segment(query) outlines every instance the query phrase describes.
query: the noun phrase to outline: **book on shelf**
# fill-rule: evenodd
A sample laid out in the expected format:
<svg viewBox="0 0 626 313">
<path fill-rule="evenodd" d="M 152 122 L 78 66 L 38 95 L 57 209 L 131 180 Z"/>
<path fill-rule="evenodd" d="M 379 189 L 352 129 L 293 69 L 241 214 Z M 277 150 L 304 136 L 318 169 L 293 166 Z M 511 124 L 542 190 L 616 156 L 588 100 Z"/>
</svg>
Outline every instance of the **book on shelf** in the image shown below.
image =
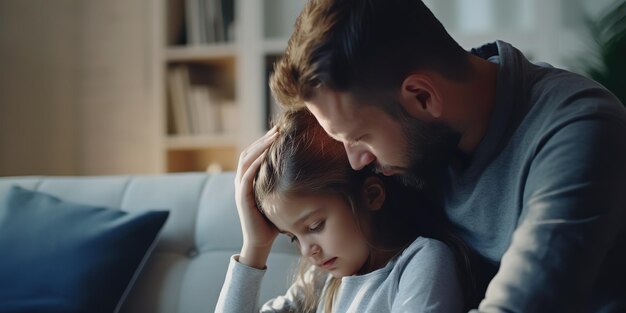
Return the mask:
<svg viewBox="0 0 626 313">
<path fill-rule="evenodd" d="M 229 42 L 234 41 L 235 37 L 235 29 L 234 31 L 235 23 L 235 7 L 234 0 L 215 0 L 217 1 L 221 1 L 221 7 L 220 5 L 221 12 L 224 37 L 225 41 Z"/>
<path fill-rule="evenodd" d="M 212 85 L 215 81 L 211 70 L 199 65 L 189 65 L 184 64 L 171 67 L 168 71 L 167 89 L 169 93 L 169 103 L 173 126 L 170 132 L 177 135 L 199 135 L 229 132 L 236 128 L 236 106 L 233 100 L 224 100 L 218 89 Z"/>
<path fill-rule="evenodd" d="M 220 111 L 220 104 L 218 99 L 215 95 L 215 91 L 211 87 L 203 85 L 191 86 L 189 91 L 190 95 L 190 104 L 192 115 L 192 134 L 207 134 L 218 133 L 222 131 Z"/>
<path fill-rule="evenodd" d="M 167 10 L 166 19 L 167 30 L 166 37 L 166 41 L 168 45 L 181 45 L 186 42 L 185 7 L 185 0 L 168 0 L 165 9 Z"/>
<path fill-rule="evenodd" d="M 185 19 L 188 44 L 193 45 L 199 45 L 232 41 L 234 38 L 233 34 L 234 16 L 234 0 L 185 0 Z"/>
<path fill-rule="evenodd" d="M 187 36 L 187 40 L 188 44 L 195 45 L 202 43 L 200 31 L 201 31 L 200 22 L 199 9 L 200 11 L 200 0 L 186 0 L 185 5 L 185 17 Z"/>
<path fill-rule="evenodd" d="M 168 70 L 167 77 L 169 96 L 169 103 L 171 108 L 173 123 L 173 133 L 182 135 L 191 134 L 191 129 L 189 119 L 189 115 L 187 107 L 188 99 L 188 93 L 187 91 L 189 87 L 188 70 L 186 66 L 176 66 Z"/>
</svg>

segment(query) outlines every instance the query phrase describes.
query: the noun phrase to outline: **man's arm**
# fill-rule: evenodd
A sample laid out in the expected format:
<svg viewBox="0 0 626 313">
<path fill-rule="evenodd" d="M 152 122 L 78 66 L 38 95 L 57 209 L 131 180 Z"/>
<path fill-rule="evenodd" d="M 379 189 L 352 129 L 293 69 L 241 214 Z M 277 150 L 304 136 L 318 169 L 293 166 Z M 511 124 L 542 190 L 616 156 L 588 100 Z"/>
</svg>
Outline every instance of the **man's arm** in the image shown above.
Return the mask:
<svg viewBox="0 0 626 313">
<path fill-rule="evenodd" d="M 398 285 L 398 290 L 392 305 L 391 313 L 422 312 L 460 312 L 464 306 L 463 292 L 457 271 L 454 254 L 445 243 L 432 239 L 423 239 L 426 243 L 423 248 L 414 255 L 405 267 Z"/>
<path fill-rule="evenodd" d="M 618 233 L 625 229 L 626 191 L 626 126 L 623 118 L 608 114 L 586 118 L 573 119 L 548 135 L 538 147 L 528 171 L 528 177 L 524 190 L 524 200 L 522 216 L 510 244 L 501 261 L 500 269 L 489 285 L 485 298 L 479 306 L 479 312 L 588 312 L 587 304 L 593 291 L 595 280 L 601 271 L 611 270 L 601 266 L 605 256 L 614 243 Z"/>
</svg>

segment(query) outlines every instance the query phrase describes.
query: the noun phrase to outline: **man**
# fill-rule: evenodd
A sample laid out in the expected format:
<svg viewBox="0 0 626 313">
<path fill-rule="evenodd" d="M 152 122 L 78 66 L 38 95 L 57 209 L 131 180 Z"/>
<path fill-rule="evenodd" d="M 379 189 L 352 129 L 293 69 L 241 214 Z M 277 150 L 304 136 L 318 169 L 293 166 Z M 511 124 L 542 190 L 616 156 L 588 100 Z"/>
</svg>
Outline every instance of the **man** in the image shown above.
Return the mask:
<svg viewBox="0 0 626 313">
<path fill-rule="evenodd" d="M 626 111 L 612 94 L 592 81 L 562 70 L 530 63 L 521 52 L 505 42 L 498 41 L 467 52 L 456 43 L 423 3 L 417 0 L 309 0 L 298 19 L 283 59 L 277 63 L 270 84 L 277 101 L 292 109 L 306 108 L 311 111 L 329 135 L 343 142 L 354 170 L 370 166 L 383 175 L 398 175 L 407 183 L 418 187 L 431 183 L 438 188 L 445 213 L 454 230 L 479 257 L 478 280 L 488 286 L 477 312 L 626 312 Z"/>
</svg>

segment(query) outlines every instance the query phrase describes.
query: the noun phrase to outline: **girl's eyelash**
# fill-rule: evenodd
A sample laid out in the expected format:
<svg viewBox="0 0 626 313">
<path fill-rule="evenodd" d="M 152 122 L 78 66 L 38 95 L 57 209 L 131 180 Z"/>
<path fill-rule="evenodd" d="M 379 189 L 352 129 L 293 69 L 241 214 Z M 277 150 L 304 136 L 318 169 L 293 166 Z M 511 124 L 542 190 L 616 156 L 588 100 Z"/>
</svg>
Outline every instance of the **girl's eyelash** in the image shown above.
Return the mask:
<svg viewBox="0 0 626 313">
<path fill-rule="evenodd" d="M 325 221 L 321 221 L 321 222 L 315 224 L 310 227 L 308 227 L 308 231 L 311 232 L 318 232 L 324 229 Z M 289 236 L 291 244 L 292 243 L 296 243 L 298 242 L 298 238 L 296 236 L 292 235 Z"/>
<path fill-rule="evenodd" d="M 320 222 L 315 224 L 310 227 L 309 226 L 309 231 L 314 232 L 321 231 L 323 229 L 325 222 L 326 221 L 322 221 Z"/>
</svg>

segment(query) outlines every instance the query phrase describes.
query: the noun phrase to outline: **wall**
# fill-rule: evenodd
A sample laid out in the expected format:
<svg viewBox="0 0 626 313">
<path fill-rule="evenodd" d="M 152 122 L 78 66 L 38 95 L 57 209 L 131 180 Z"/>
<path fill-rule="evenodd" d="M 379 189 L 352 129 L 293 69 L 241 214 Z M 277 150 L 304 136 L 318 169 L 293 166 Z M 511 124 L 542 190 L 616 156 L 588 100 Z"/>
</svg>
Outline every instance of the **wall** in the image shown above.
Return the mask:
<svg viewBox="0 0 626 313">
<path fill-rule="evenodd" d="M 80 14 L 82 29 L 80 33 L 80 47 L 78 97 L 77 105 L 80 118 L 78 122 L 79 138 L 79 156 L 82 162 L 81 173 L 90 174 L 131 173 L 141 173 L 158 172 L 161 168 L 159 162 L 161 153 L 159 147 L 162 124 L 159 113 L 159 106 L 153 98 L 154 61 L 154 32 L 158 31 L 152 26 L 153 7 L 157 1 L 145 0 L 108 0 L 106 1 L 80 1 Z"/>
<path fill-rule="evenodd" d="M 160 112 L 153 99 L 156 93 L 152 89 L 154 48 L 153 1 L 145 0 L 84 1 L 76 0 L 0 0 L 0 94 L 0 175 L 20 175 L 37 174 L 56 175 L 136 173 L 158 172 L 161 167 L 159 155 Z"/>
<path fill-rule="evenodd" d="M 615 0 L 456 0 L 424 0 L 452 35 L 464 48 L 469 49 L 497 39 L 506 41 L 517 47 L 534 60 L 547 62 L 558 67 L 575 70 L 581 62 L 580 58 L 589 54 L 592 49 L 591 41 L 585 25 L 585 17 L 596 17 L 617 1 Z"/>
<path fill-rule="evenodd" d="M 76 145 L 78 138 L 76 130 L 77 122 L 76 102 L 78 77 L 76 60 L 79 54 L 77 45 L 79 22 L 79 11 L 75 1 L 69 0 L 47 1 L 26 0 L 2 1 L 0 8 L 0 175 L 77 173 L 80 171 L 79 152 Z"/>
</svg>

